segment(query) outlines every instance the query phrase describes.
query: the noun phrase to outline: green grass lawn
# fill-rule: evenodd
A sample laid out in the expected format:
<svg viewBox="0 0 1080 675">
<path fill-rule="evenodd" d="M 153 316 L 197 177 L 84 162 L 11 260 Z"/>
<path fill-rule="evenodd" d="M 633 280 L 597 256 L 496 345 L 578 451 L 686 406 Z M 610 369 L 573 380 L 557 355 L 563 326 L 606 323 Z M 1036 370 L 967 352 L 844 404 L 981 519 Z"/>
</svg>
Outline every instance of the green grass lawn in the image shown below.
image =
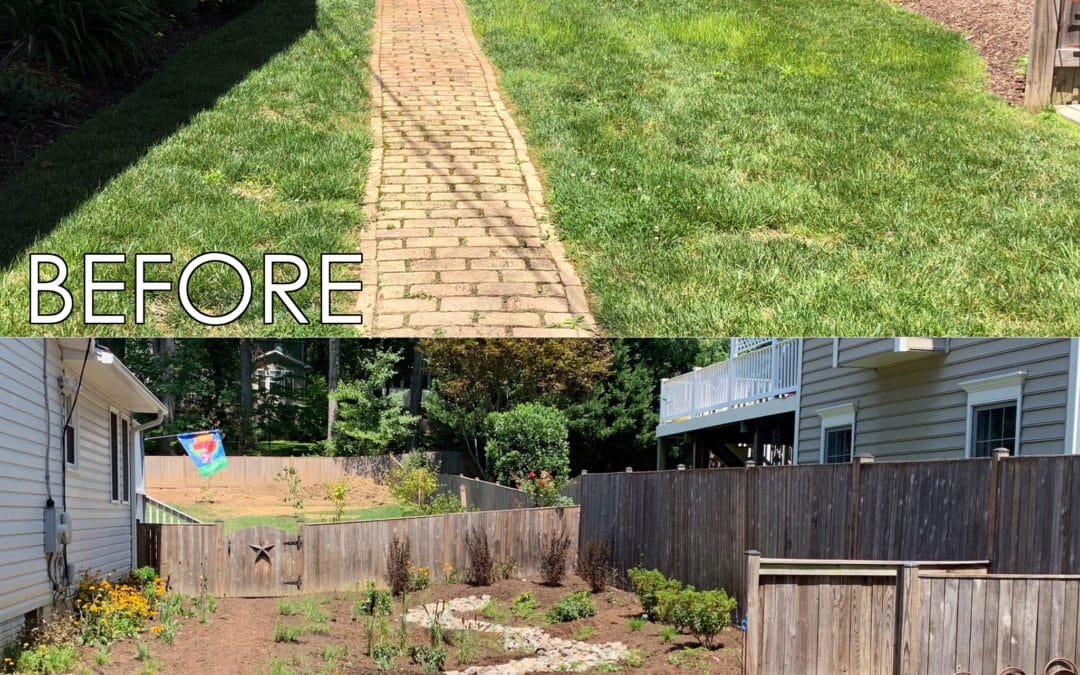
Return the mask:
<svg viewBox="0 0 1080 675">
<path fill-rule="evenodd" d="M 170 505 L 204 522 L 213 522 L 219 519 L 224 520 L 226 532 L 231 533 L 248 527 L 259 526 L 268 526 L 275 527 L 291 532 L 296 532 L 296 519 L 283 508 L 283 515 L 255 516 L 236 516 L 225 506 L 204 503 L 184 504 L 172 503 Z M 402 506 L 395 504 L 355 509 L 345 509 L 343 521 L 369 520 L 402 517 L 403 513 Z M 306 523 L 329 522 L 334 514 L 333 510 L 306 510 L 303 515 Z"/>
<path fill-rule="evenodd" d="M 179 262 L 151 269 L 151 277 L 176 282 L 183 263 L 202 252 L 221 251 L 242 259 L 256 278 L 254 300 L 244 321 L 212 332 L 280 334 L 301 328 L 291 321 L 263 326 L 260 286 L 263 252 L 295 253 L 306 259 L 313 272 L 307 290 L 294 296 L 309 318 L 318 322 L 319 255 L 324 252 L 352 252 L 362 220 L 363 183 L 370 146 L 367 60 L 373 0 L 267 0 L 186 48 L 134 93 L 51 146 L 0 187 L 0 334 L 28 333 L 28 252 L 61 254 L 81 277 L 82 255 L 89 252 L 128 253 L 127 266 L 102 266 L 98 279 L 134 281 L 134 253 L 169 252 Z M 148 325 L 133 326 L 133 295 L 105 292 L 97 296 L 97 312 L 127 313 L 128 325 L 107 327 L 108 333 L 187 334 L 209 331 L 184 315 L 174 292 L 149 294 Z M 194 276 L 193 303 L 203 311 L 220 315 L 231 309 L 240 295 L 236 274 L 217 264 L 203 269 Z M 64 324 L 37 328 L 39 332 L 86 334 L 91 328 L 81 322 L 82 282 L 73 280 L 76 314 Z M 335 299 L 350 304 L 356 297 L 342 293 Z"/>
<path fill-rule="evenodd" d="M 596 318 L 613 334 L 1072 334 L 1080 332 L 1080 131 L 1050 113 L 1032 115 L 988 95 L 982 60 L 961 37 L 884 0 L 777 0 L 467 0 L 478 37 L 501 73 L 500 80 L 546 177 L 552 216 L 594 296 Z"/>
</svg>

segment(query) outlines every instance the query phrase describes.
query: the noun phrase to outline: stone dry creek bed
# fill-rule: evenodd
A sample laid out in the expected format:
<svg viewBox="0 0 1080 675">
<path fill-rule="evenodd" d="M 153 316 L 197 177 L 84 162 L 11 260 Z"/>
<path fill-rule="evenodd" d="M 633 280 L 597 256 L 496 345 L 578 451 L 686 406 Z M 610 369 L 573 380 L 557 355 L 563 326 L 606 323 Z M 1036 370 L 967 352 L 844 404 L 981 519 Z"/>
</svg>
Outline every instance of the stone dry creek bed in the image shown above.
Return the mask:
<svg viewBox="0 0 1080 675">
<path fill-rule="evenodd" d="M 562 670 L 586 671 L 605 663 L 615 663 L 630 651 L 620 642 L 597 644 L 555 637 L 536 627 L 511 627 L 474 619 L 467 620 L 454 616 L 453 612 L 478 612 L 492 599 L 489 595 L 473 596 L 429 603 L 424 606 L 410 609 L 406 614 L 406 621 L 429 627 L 435 619 L 444 629 L 499 633 L 507 651 L 532 651 L 536 655 L 493 666 L 474 666 L 462 671 L 447 671 L 459 675 L 483 675 L 503 673 L 524 673 Z"/>
</svg>

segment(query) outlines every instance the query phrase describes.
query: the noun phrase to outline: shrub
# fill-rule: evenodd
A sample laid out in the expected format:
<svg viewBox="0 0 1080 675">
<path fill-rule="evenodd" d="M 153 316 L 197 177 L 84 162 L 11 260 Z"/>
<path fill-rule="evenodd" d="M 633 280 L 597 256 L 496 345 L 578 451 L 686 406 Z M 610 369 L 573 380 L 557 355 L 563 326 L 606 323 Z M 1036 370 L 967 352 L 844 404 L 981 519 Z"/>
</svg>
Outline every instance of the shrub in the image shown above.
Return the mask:
<svg viewBox="0 0 1080 675">
<path fill-rule="evenodd" d="M 736 600 L 728 596 L 724 590 L 697 591 L 690 587 L 680 590 L 662 590 L 657 593 L 657 615 L 660 620 L 677 628 L 688 632 L 707 648 L 712 648 L 714 637 L 730 624 L 731 616 L 737 605 Z"/>
<path fill-rule="evenodd" d="M 554 604 L 545 616 L 550 622 L 566 622 L 594 616 L 597 611 L 595 605 L 591 599 L 591 593 L 586 590 L 569 593 Z"/>
<path fill-rule="evenodd" d="M 671 590 L 677 591 L 682 589 L 683 585 L 677 580 L 669 579 L 657 570 L 649 570 L 642 568 L 630 568 L 627 573 L 633 585 L 634 590 L 642 606 L 643 611 L 652 618 L 656 619 L 657 594 L 662 591 Z"/>
<path fill-rule="evenodd" d="M 394 669 L 394 660 L 401 652 L 398 646 L 388 642 L 384 642 L 374 646 L 371 650 L 370 655 L 374 662 L 377 669 L 381 671 L 386 671 Z"/>
<path fill-rule="evenodd" d="M 546 471 L 555 476 L 567 476 L 569 472 L 569 451 L 567 421 L 562 412 L 552 407 L 533 403 L 521 404 L 506 412 L 489 414 L 486 420 L 487 435 L 486 454 L 494 474 L 503 482 L 518 482 L 531 472 Z"/>
<path fill-rule="evenodd" d="M 331 520 L 337 522 L 343 519 L 347 496 L 350 489 L 346 478 L 341 478 L 336 481 L 330 481 L 325 484 L 327 492 L 327 499 L 334 505 L 334 514 Z"/>
<path fill-rule="evenodd" d="M 10 39 L 14 53 L 45 64 L 48 69 L 63 69 L 79 77 L 91 77 L 103 82 L 112 74 L 127 74 L 144 61 L 145 46 L 157 31 L 160 21 L 155 0 L 9 0 L 0 6 L 0 40 Z"/>
<path fill-rule="evenodd" d="M 392 594 L 391 589 L 378 589 L 373 582 L 369 582 L 363 597 L 354 604 L 354 614 L 358 616 L 389 616 L 392 612 L 393 607 Z"/>
<path fill-rule="evenodd" d="M 402 543 L 395 534 L 392 540 L 387 563 L 387 581 L 393 595 L 400 595 L 408 590 L 410 563 L 410 546 L 408 538 Z"/>
<path fill-rule="evenodd" d="M 407 653 L 414 664 L 420 665 L 424 672 L 442 672 L 447 655 L 446 649 L 412 645 L 407 648 Z"/>
<path fill-rule="evenodd" d="M 387 484 L 393 497 L 402 505 L 407 514 L 423 514 L 437 489 L 437 470 L 422 453 L 416 452 L 404 455 L 400 468 L 393 468 L 388 474 Z"/>
<path fill-rule="evenodd" d="M 527 620 L 531 619 L 536 608 L 536 601 L 530 592 L 526 591 L 519 595 L 512 601 L 511 612 L 514 616 L 520 619 Z"/>
<path fill-rule="evenodd" d="M 365 374 L 359 379 L 341 382 L 331 396 L 338 401 L 338 411 L 330 450 L 337 455 L 370 455 L 383 454 L 403 447 L 417 424 L 418 418 L 408 413 L 402 406 L 400 397 L 382 395 L 383 387 L 396 375 L 396 365 L 400 360 L 400 355 L 392 351 L 380 351 L 359 364 L 359 371 Z"/>
<path fill-rule="evenodd" d="M 541 507 L 562 506 L 573 506 L 573 500 L 560 494 L 559 490 L 563 481 L 548 471 L 530 472 L 524 478 L 519 480 L 518 485 L 519 489 L 533 496 L 535 506 Z"/>
<path fill-rule="evenodd" d="M 468 567 L 466 573 L 466 582 L 471 585 L 478 586 L 487 586 L 492 583 L 494 575 L 493 570 L 494 562 L 489 549 L 486 530 L 471 528 L 466 533 L 466 550 L 468 562 Z"/>
<path fill-rule="evenodd" d="M 638 632 L 642 629 L 646 622 L 643 618 L 639 617 L 633 617 L 628 620 L 628 627 L 631 632 Z"/>
<path fill-rule="evenodd" d="M 430 573 L 427 567 L 414 567 L 409 570 L 408 582 L 407 587 L 410 592 L 414 592 L 423 590 L 429 587 L 431 583 Z"/>
<path fill-rule="evenodd" d="M 493 569 L 493 577 L 495 581 L 507 580 L 512 578 L 517 570 L 517 561 L 511 556 L 507 555 L 495 562 Z"/>
<path fill-rule="evenodd" d="M 552 537 L 546 549 L 541 554 L 541 574 L 545 584 L 551 586 L 559 586 L 565 575 L 570 541 L 567 535 L 561 533 Z"/>
<path fill-rule="evenodd" d="M 580 575 L 589 585 L 592 592 L 597 593 L 603 591 L 609 581 L 610 571 L 609 567 L 610 553 L 610 546 L 607 541 L 591 541 L 586 544 L 582 553 L 579 565 L 580 569 Z"/>
</svg>

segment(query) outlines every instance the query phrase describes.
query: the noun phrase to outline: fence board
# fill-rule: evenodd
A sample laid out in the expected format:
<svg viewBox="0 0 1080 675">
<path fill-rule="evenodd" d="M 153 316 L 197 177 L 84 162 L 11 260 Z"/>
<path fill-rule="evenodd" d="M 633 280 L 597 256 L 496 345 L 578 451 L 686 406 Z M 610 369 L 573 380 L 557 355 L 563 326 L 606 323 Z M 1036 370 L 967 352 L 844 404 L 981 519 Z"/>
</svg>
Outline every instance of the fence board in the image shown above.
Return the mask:
<svg viewBox="0 0 1080 675">
<path fill-rule="evenodd" d="M 466 492 L 466 501 L 470 509 L 474 507 L 482 511 L 535 507 L 535 498 L 530 494 L 521 490 L 459 475 L 439 474 L 437 483 L 439 492 L 457 497 L 463 485 Z"/>
</svg>

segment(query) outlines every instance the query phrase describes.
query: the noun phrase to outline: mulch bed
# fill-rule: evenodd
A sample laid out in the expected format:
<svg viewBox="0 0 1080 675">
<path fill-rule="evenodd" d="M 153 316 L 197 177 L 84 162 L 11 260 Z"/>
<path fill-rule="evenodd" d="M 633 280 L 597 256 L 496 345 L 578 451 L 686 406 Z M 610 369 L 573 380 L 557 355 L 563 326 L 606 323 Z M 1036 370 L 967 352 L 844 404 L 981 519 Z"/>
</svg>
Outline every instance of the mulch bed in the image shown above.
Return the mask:
<svg viewBox="0 0 1080 675">
<path fill-rule="evenodd" d="M 151 657 L 161 668 L 160 673 L 187 673 L 228 674 L 265 672 L 272 657 L 299 673 L 314 673 L 326 664 L 321 654 L 326 646 L 347 646 L 348 655 L 336 672 L 372 672 L 374 664 L 364 653 L 363 623 L 351 620 L 355 593 L 315 594 L 332 597 L 332 602 L 324 607 L 331 614 L 330 635 L 302 634 L 297 643 L 278 643 L 273 640 L 274 624 L 279 621 L 299 625 L 304 621 L 302 616 L 280 617 L 273 598 L 255 599 L 226 598 L 219 601 L 219 610 L 206 625 L 193 618 L 184 618 L 173 645 L 167 645 L 147 635 L 143 641 L 150 646 Z M 636 633 L 629 628 L 629 619 L 641 614 L 635 595 L 618 589 L 608 589 L 594 596 L 599 614 L 586 620 L 544 626 L 541 617 L 531 622 L 554 636 L 569 638 L 585 623 L 594 629 L 587 641 L 593 643 L 619 641 L 631 648 L 640 650 L 644 660 L 641 668 L 620 667 L 621 672 L 734 674 L 740 672 L 741 632 L 731 627 L 718 638 L 721 647 L 684 658 L 682 668 L 667 657 L 682 654 L 683 647 L 696 647 L 693 637 L 679 634 L 672 642 L 664 642 L 659 635 L 660 625 L 647 623 Z M 570 577 L 559 587 L 545 587 L 536 581 L 516 579 L 476 588 L 464 585 L 440 585 L 410 596 L 410 606 L 460 597 L 490 595 L 502 610 L 508 608 L 512 599 L 529 590 L 537 601 L 537 618 L 565 594 L 588 587 L 580 578 Z M 98 673 L 136 673 L 145 665 L 135 659 L 135 640 L 127 640 L 114 645 L 108 665 L 95 667 L 92 649 L 84 649 L 83 662 Z M 470 665 L 497 665 L 521 657 L 495 648 L 497 637 L 483 633 L 484 639 L 477 657 Z M 427 630 L 411 623 L 408 629 L 413 644 L 428 644 Z M 447 669 L 465 668 L 455 660 L 457 650 L 451 646 Z M 397 658 L 398 672 L 420 672 L 408 670 L 407 658 Z M 507 620 L 507 625 L 526 625 L 519 620 Z M 391 618 L 392 630 L 396 630 L 397 616 Z"/>
<path fill-rule="evenodd" d="M 116 103 L 154 75 L 174 54 L 189 44 L 227 23 L 234 16 L 221 12 L 203 10 L 182 23 L 173 23 L 162 31 L 163 35 L 148 48 L 146 61 L 138 71 L 130 76 L 103 84 L 79 83 L 57 77 L 52 83 L 72 94 L 71 100 L 57 111 L 56 117 L 40 120 L 28 125 L 0 119 L 0 184 L 11 174 L 17 171 L 46 147 L 91 118 L 101 109 Z"/>
<path fill-rule="evenodd" d="M 960 33 L 973 45 L 986 63 L 990 91 L 1016 106 L 1022 103 L 1024 92 L 1024 76 L 1017 74 L 1017 61 L 1028 52 L 1033 0 L 987 0 L 981 3 L 970 3 L 957 0 L 896 0 L 903 6 L 942 24 L 947 28 Z"/>
</svg>

